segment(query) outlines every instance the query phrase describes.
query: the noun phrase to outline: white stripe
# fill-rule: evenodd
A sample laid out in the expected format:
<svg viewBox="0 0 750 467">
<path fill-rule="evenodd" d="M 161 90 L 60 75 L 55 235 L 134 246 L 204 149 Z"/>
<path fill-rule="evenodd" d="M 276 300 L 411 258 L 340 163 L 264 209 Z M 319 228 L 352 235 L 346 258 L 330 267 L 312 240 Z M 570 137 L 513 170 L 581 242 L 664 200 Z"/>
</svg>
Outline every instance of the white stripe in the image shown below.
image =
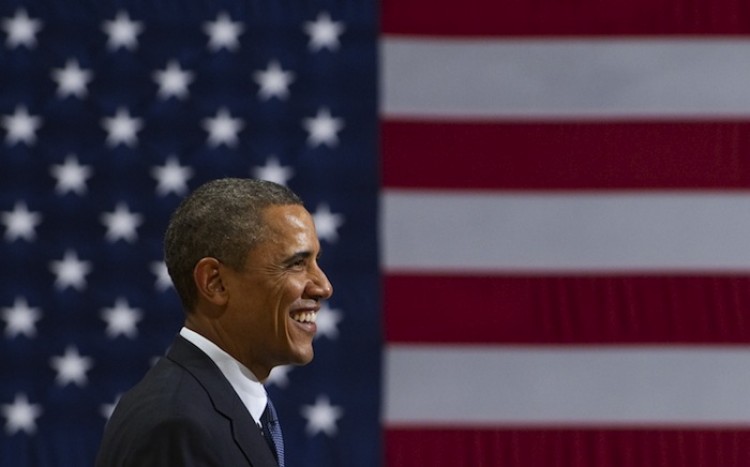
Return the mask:
<svg viewBox="0 0 750 467">
<path fill-rule="evenodd" d="M 611 193 L 577 194 L 452 193 L 386 190 L 381 197 L 381 215 L 382 263 L 387 271 L 432 270 L 466 271 L 691 271 L 750 271 L 750 193 L 679 193 L 623 194 Z"/>
<path fill-rule="evenodd" d="M 451 117 L 535 118 L 546 117 L 559 119 L 649 117 L 732 117 L 750 115 L 750 39 L 614 40 L 601 39 L 573 40 L 520 40 L 494 39 L 470 40 L 387 37 L 381 41 L 381 77 L 382 113 L 387 117 L 410 116 Z"/>
<path fill-rule="evenodd" d="M 750 426 L 750 348 L 713 348 L 709 347 L 653 348 L 580 348 L 426 347 L 390 346 L 385 352 L 385 422 L 389 425 L 530 425 L 555 424 L 566 425 L 607 424 L 620 425 L 683 424 L 725 424 Z"/>
</svg>

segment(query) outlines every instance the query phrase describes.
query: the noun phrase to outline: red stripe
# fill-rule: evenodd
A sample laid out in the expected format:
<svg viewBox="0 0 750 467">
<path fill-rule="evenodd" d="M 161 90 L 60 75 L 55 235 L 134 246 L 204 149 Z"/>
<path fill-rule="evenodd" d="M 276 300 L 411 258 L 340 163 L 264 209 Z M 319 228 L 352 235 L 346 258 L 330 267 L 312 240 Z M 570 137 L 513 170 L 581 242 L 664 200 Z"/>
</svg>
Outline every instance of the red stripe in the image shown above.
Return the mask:
<svg viewBox="0 0 750 467">
<path fill-rule="evenodd" d="M 393 120 L 385 120 L 382 125 L 383 184 L 387 187 L 411 188 L 538 189 L 633 189 L 664 188 L 713 189 L 717 188 L 746 189 L 750 184 L 750 122 L 580 123 L 457 123 Z"/>
<path fill-rule="evenodd" d="M 750 341 L 750 276 L 543 276 L 468 276 L 387 274 L 384 280 L 384 307 L 387 342 L 414 343 L 539 344 L 609 344 L 626 343 L 677 344 L 681 343 L 746 344 Z"/>
<path fill-rule="evenodd" d="M 747 467 L 750 444 L 750 430 L 683 430 L 649 429 L 639 430 L 573 429 L 569 430 L 557 429 L 521 430 L 506 429 L 466 430 L 444 429 L 387 429 L 385 433 L 386 465 L 395 466 L 464 467 L 673 467 Z"/>
<path fill-rule="evenodd" d="M 575 2 L 529 1 L 463 0 L 460 5 L 446 0 L 383 0 L 381 12 L 382 30 L 388 34 L 403 34 L 445 36 L 458 36 L 597 35 L 742 34 L 750 33 L 750 10 L 743 0 L 693 0 L 687 6 L 685 0 L 579 0 Z"/>
</svg>

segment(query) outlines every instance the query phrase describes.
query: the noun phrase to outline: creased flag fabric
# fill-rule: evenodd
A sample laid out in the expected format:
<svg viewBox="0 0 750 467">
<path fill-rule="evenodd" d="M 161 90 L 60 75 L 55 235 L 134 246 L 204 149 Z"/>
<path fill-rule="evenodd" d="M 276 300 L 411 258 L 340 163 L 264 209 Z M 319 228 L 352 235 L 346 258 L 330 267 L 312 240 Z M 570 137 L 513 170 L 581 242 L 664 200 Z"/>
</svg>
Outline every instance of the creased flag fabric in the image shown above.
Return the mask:
<svg viewBox="0 0 750 467">
<path fill-rule="evenodd" d="M 92 466 L 104 425 L 120 394 L 136 383 L 177 334 L 184 317 L 164 267 L 161 243 L 169 215 L 188 192 L 208 180 L 223 177 L 256 177 L 286 184 L 302 197 L 315 221 L 323 252 L 321 262 L 336 291 L 318 315 L 314 362 L 305 367 L 276 367 L 267 384 L 284 431 L 286 466 L 380 466 L 380 299 L 376 226 L 378 183 L 376 87 L 376 4 L 370 1 L 332 2 L 223 1 L 87 2 L 56 0 L 0 1 L 0 256 L 3 266 L 0 276 L 0 465 L 9 467 Z"/>
<path fill-rule="evenodd" d="M 750 385 L 750 255 L 750 179 L 750 94 L 745 79 L 750 61 L 750 15 L 742 1 L 696 1 L 464 2 L 383 0 L 379 80 L 383 177 L 381 230 L 386 340 L 384 355 L 384 420 L 386 465 L 561 467 L 745 466 L 750 452 L 750 414 L 747 396 Z"/>
</svg>

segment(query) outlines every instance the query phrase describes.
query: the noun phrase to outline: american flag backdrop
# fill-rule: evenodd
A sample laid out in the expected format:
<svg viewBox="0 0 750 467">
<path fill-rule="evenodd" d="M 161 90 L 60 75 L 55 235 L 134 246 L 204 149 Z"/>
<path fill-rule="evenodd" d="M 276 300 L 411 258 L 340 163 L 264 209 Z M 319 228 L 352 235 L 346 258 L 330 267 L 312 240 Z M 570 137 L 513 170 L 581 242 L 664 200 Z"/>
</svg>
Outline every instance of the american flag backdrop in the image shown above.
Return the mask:
<svg viewBox="0 0 750 467">
<path fill-rule="evenodd" d="M 380 312 L 376 214 L 378 182 L 376 88 L 376 4 L 371 1 L 331 2 L 223 1 L 130 1 L 0 0 L 0 258 L 4 267 L 0 277 L 0 466 L 92 466 L 104 424 L 119 396 L 135 383 L 170 343 L 182 324 L 182 312 L 163 265 L 161 241 L 170 214 L 190 190 L 211 179 L 228 176 L 265 178 L 288 185 L 301 196 L 315 219 L 324 254 L 322 263 L 336 291 L 319 315 L 314 362 L 305 367 L 275 368 L 267 386 L 283 421 L 288 466 L 380 466 Z"/>
<path fill-rule="evenodd" d="M 750 11 L 742 0 L 423 1 L 239 1 L 78 2 L 0 1 L 0 227 L 3 271 L 0 283 L 0 466 L 90 466 L 108 411 L 173 339 L 182 315 L 161 263 L 161 237 L 170 212 L 191 188 L 220 176 L 254 176 L 286 183 L 303 197 L 315 217 L 335 295 L 319 318 L 315 361 L 306 367 L 274 369 L 268 388 L 281 414 L 289 466 L 639 467 L 643 466 L 750 466 L 750 115 Z"/>
<path fill-rule="evenodd" d="M 750 466 L 750 69 L 750 9 L 742 0 L 406 1 L 382 1 L 380 84 L 382 183 L 382 266 L 384 273 L 384 388 L 385 464 L 389 466 L 508 466 L 525 467 Z"/>
</svg>

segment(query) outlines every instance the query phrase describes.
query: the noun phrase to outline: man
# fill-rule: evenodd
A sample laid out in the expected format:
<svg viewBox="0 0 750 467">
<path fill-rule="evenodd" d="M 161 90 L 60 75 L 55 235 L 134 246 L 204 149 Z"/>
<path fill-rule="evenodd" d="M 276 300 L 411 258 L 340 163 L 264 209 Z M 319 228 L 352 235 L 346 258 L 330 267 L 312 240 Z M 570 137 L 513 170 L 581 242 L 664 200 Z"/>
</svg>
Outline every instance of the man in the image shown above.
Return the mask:
<svg viewBox="0 0 750 467">
<path fill-rule="evenodd" d="M 312 341 L 316 330 L 315 318 L 322 301 L 332 295 L 332 286 L 318 264 L 320 247 L 311 215 L 305 210 L 300 199 L 287 188 L 270 182 L 240 179 L 223 179 L 207 183 L 186 198 L 173 215 L 165 236 L 165 262 L 186 312 L 185 324 L 168 352 L 119 403 L 107 425 L 96 463 L 97 467 L 154 466 L 224 466 L 283 467 L 283 444 L 274 410 L 262 385 L 275 365 L 306 364 L 313 358 Z"/>
</svg>

